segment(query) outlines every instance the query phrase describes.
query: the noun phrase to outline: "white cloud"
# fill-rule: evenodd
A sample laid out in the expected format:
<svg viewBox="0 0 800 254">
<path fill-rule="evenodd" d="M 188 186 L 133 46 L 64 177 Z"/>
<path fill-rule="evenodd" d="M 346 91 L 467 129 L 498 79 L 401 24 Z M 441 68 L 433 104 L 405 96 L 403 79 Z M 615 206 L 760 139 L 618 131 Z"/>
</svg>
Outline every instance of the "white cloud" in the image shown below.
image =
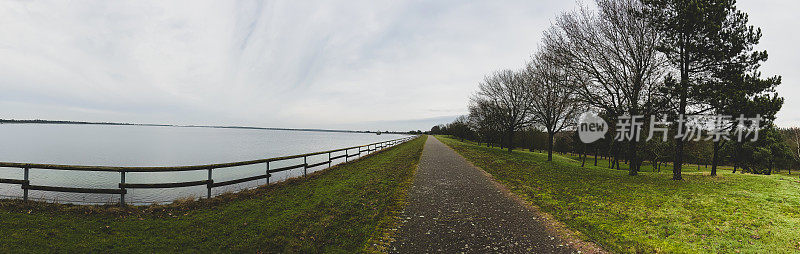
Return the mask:
<svg viewBox="0 0 800 254">
<path fill-rule="evenodd" d="M 574 8 L 572 1 L 337 1 L 304 1 L 238 2 L 228 1 L 34 2 L 0 1 L 0 118 L 27 118 L 191 124 L 233 124 L 262 126 L 324 128 L 340 126 L 356 128 L 359 122 L 372 129 L 385 122 L 387 129 L 402 126 L 400 120 L 442 117 L 465 113 L 468 98 L 484 75 L 497 68 L 519 68 L 536 47 L 542 32 L 559 12 Z M 784 50 L 792 50 L 788 35 L 774 35 L 774 19 L 765 21 L 753 12 L 753 22 L 765 28 L 764 44 L 774 57 L 764 69 L 784 75 L 785 87 L 796 78 L 790 76 L 793 61 L 774 56 Z M 790 15 L 790 7 L 780 12 Z M 787 107 L 795 102 L 787 98 Z"/>
</svg>

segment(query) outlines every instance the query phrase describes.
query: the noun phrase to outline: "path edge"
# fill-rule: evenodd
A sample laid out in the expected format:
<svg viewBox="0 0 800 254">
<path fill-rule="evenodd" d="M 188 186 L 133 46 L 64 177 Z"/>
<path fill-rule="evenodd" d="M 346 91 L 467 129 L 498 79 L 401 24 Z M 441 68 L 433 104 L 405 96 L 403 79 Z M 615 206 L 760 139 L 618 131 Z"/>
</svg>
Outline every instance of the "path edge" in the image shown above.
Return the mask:
<svg viewBox="0 0 800 254">
<path fill-rule="evenodd" d="M 404 210 L 408 203 L 409 191 L 412 186 L 417 174 L 419 167 L 419 162 L 425 149 L 425 144 L 430 136 L 425 136 L 423 137 L 417 137 L 424 139 L 422 148 L 419 152 L 419 158 L 413 167 L 412 177 L 400 184 L 404 185 L 401 190 L 402 192 L 400 199 L 398 200 L 400 209 L 395 211 L 391 211 L 387 218 L 387 226 L 381 230 L 375 235 L 369 238 L 362 249 L 363 253 L 387 253 L 391 246 L 397 239 L 397 231 L 403 225 L 401 216 L 404 212 Z"/>
<path fill-rule="evenodd" d="M 513 192 L 506 186 L 480 167 L 475 165 L 464 157 L 454 149 L 446 143 L 441 141 L 437 136 L 432 136 L 457 154 L 471 166 L 476 168 L 498 188 L 503 194 L 535 214 L 539 217 L 547 230 L 549 234 L 556 235 L 576 249 L 581 253 L 610 253 L 595 243 L 580 238 L 581 233 L 571 228 L 548 213 L 544 212 L 537 206 L 531 202 L 526 200 L 521 196 Z"/>
</svg>

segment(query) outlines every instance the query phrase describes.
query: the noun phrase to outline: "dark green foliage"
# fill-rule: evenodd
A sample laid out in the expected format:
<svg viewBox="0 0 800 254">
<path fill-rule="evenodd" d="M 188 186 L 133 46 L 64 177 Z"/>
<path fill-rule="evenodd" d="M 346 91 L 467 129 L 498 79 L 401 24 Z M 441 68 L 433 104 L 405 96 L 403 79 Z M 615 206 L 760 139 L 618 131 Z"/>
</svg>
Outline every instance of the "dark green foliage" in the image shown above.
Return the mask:
<svg viewBox="0 0 800 254">
<path fill-rule="evenodd" d="M 773 173 L 773 170 L 780 169 L 785 169 L 790 167 L 793 161 L 793 157 L 791 149 L 781 133 L 775 127 L 770 127 L 760 131 L 759 138 L 757 141 L 744 143 L 737 154 L 745 159 L 740 164 L 745 172 L 768 175 Z"/>
</svg>

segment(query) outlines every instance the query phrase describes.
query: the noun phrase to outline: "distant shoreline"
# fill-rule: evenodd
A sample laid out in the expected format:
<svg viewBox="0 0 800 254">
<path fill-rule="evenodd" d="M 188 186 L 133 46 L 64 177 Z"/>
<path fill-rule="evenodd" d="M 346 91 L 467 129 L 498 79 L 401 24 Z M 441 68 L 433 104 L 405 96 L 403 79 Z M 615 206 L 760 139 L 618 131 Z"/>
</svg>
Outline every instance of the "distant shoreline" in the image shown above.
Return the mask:
<svg viewBox="0 0 800 254">
<path fill-rule="evenodd" d="M 168 127 L 200 128 L 211 128 L 234 129 L 272 130 L 297 131 L 331 132 L 352 133 L 378 133 L 378 131 L 366 131 L 344 130 L 320 129 L 298 128 L 279 128 L 263 127 L 241 126 L 227 126 L 205 125 L 184 125 L 162 124 L 150 124 L 128 123 L 104 122 L 67 121 L 59 120 L 26 120 L 4 119 L 0 119 L 0 124 L 61 124 L 84 125 L 110 125 L 133 126 L 145 126 Z M 380 133 L 403 134 L 408 134 L 403 132 L 380 132 Z"/>
</svg>

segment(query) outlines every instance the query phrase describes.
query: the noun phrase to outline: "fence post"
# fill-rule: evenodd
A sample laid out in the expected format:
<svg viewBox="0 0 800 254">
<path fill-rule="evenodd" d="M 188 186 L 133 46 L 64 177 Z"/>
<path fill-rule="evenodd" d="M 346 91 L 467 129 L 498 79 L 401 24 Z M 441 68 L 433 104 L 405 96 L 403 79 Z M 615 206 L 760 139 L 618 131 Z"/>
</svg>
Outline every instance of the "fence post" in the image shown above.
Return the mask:
<svg viewBox="0 0 800 254">
<path fill-rule="evenodd" d="M 119 172 L 121 173 L 120 187 L 121 190 L 122 188 L 122 192 L 120 195 L 120 202 L 121 206 L 125 206 L 126 202 L 125 201 L 126 190 L 124 187 L 124 185 L 126 181 L 126 174 L 124 170 Z"/>
<path fill-rule="evenodd" d="M 328 167 L 329 169 L 332 165 L 331 158 L 331 152 L 328 152 L 328 161 L 329 167 Z"/>
<path fill-rule="evenodd" d="M 349 154 L 349 149 L 346 149 L 345 152 L 345 162 L 348 162 Z"/>
<path fill-rule="evenodd" d="M 268 160 L 266 163 L 266 177 L 267 175 L 266 179 L 267 183 L 265 184 L 269 185 L 270 181 L 271 172 L 270 174 L 269 170 L 269 166 L 270 162 Z"/>
<path fill-rule="evenodd" d="M 208 181 L 209 181 L 207 185 L 207 198 L 209 199 L 211 198 L 212 190 L 212 169 L 208 169 Z"/>
<path fill-rule="evenodd" d="M 304 177 L 308 176 L 307 175 L 307 170 L 308 166 L 307 161 L 307 156 L 303 156 L 304 162 Z"/>
<path fill-rule="evenodd" d="M 24 179 L 29 186 L 29 168 L 24 168 Z M 28 186 L 23 186 L 23 201 L 28 201 L 28 188 L 25 188 Z"/>
</svg>

